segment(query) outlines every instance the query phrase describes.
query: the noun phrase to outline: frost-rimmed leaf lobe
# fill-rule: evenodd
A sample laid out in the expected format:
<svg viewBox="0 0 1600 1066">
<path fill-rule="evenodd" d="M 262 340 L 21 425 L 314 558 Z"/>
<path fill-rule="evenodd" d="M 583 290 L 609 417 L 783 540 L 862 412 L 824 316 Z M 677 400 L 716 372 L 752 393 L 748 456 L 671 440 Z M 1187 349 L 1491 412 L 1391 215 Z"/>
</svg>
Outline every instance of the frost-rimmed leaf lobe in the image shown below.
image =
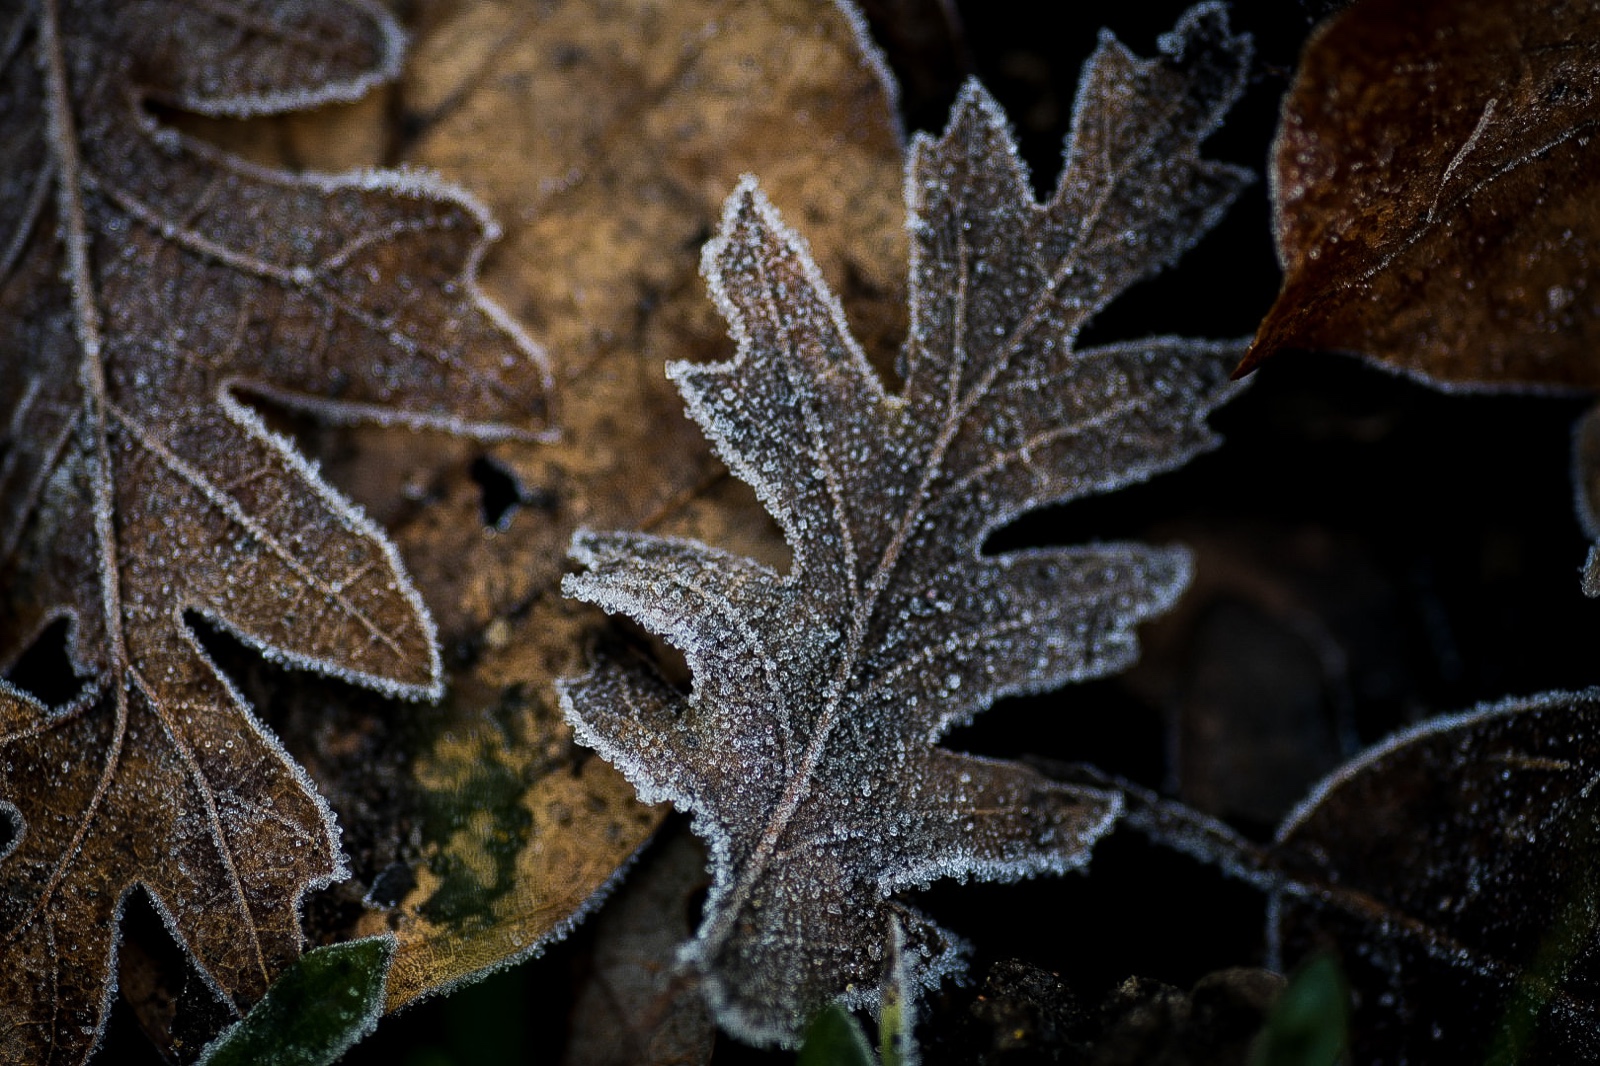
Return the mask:
<svg viewBox="0 0 1600 1066">
<path fill-rule="evenodd" d="M 892 921 L 905 928 L 912 979 L 926 986 L 960 964 L 955 939 L 889 896 L 941 876 L 1008 879 L 1078 866 L 1119 809 L 1114 794 L 1054 784 L 1019 766 L 935 749 L 934 740 L 1003 696 L 1112 672 L 1134 658 L 1133 624 L 1169 606 L 1189 577 L 1185 553 L 1136 545 L 1097 545 L 983 556 L 986 534 L 1025 510 L 1126 484 L 1177 464 L 1213 442 L 1203 418 L 1228 393 L 1227 365 L 1240 346 L 1160 338 L 1076 352 L 1072 338 L 1103 303 L 1189 246 L 1248 178 L 1238 169 L 1199 159 L 1197 147 L 1241 89 L 1249 42 L 1228 32 L 1220 6 L 1200 6 L 1162 40 L 1163 59 L 1140 62 L 1107 38 L 1086 69 L 1062 184 L 1048 205 L 1036 205 L 1001 112 L 978 85 L 968 86 L 942 139 L 918 138 L 907 178 L 913 324 L 901 364 L 907 385 L 889 393 L 856 344 L 802 239 L 785 226 L 750 178 L 732 195 L 702 268 L 739 348 L 731 363 L 669 366 L 689 409 L 734 473 L 754 487 L 794 550 L 789 576 L 694 541 L 631 533 L 578 532 L 572 554 L 586 571 L 566 580 L 568 594 L 634 617 L 684 651 L 695 680 L 687 702 L 648 671 L 609 661 L 564 689 L 564 705 L 579 737 L 621 768 L 646 799 L 668 799 L 695 813 L 695 827 L 711 844 L 714 880 L 702 928 L 685 950 L 723 1024 L 746 1040 L 790 1042 L 824 1002 L 872 1003 Z"/>
<path fill-rule="evenodd" d="M 0 554 L 0 664 L 8 664 L 55 619 L 68 619 L 68 656 L 90 687 L 70 705 L 54 709 L 0 684 L 1 797 L 21 825 L 0 870 L 0 1060 L 78 1062 L 90 1053 L 107 1017 L 122 903 L 139 884 L 223 1000 L 245 1007 L 300 950 L 299 899 L 343 873 L 332 812 L 215 666 L 184 620 L 191 611 L 272 657 L 404 697 L 436 697 L 442 681 L 432 622 L 389 540 L 243 402 L 250 394 L 344 419 L 373 419 L 485 436 L 541 436 L 546 383 L 542 353 L 478 292 L 475 270 L 493 226 L 471 198 L 419 173 L 298 176 L 247 164 L 161 126 L 143 105 L 151 100 L 212 114 L 257 114 L 349 98 L 398 70 L 402 37 L 390 17 L 369 3 L 208 5 L 34 1 L 0 15 L 0 143 L 16 163 L 0 181 L 0 377 Z"/>
</svg>

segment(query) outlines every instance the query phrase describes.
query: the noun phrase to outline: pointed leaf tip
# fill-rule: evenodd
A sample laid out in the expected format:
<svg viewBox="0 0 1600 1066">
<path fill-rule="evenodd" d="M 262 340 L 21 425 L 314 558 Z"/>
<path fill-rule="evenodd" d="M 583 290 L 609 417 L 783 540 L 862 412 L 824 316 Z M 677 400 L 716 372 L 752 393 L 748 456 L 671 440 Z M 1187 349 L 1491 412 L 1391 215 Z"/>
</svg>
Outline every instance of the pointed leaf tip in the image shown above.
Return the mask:
<svg viewBox="0 0 1600 1066">
<path fill-rule="evenodd" d="M 253 1009 L 203 1050 L 197 1066 L 329 1066 L 375 1028 L 384 1005 L 387 976 L 397 945 L 391 934 L 313 949 L 305 954 L 278 979 Z"/>
<path fill-rule="evenodd" d="M 1288 93 L 1271 155 L 1271 209 L 1285 289 L 1267 320 L 1281 322 L 1284 337 L 1256 362 L 1283 348 L 1349 351 L 1421 379 L 1449 386 L 1594 388 L 1600 384 L 1600 307 L 1591 295 L 1600 276 L 1600 219 L 1593 176 L 1600 171 L 1594 92 L 1600 73 L 1600 5 L 1532 0 L 1368 0 L 1341 8 L 1318 27 L 1306 46 Z"/>
</svg>

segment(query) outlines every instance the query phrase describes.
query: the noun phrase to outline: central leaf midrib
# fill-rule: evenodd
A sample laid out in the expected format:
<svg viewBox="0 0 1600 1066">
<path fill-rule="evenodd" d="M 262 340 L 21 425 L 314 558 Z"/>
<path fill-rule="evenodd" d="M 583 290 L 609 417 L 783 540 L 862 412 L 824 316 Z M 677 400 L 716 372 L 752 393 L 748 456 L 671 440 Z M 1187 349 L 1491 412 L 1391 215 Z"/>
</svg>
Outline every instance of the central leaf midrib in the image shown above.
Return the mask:
<svg viewBox="0 0 1600 1066">
<path fill-rule="evenodd" d="M 848 680 L 856 672 L 869 627 L 912 531 L 924 515 L 927 494 L 943 467 L 944 458 L 966 418 L 1010 365 L 1031 333 L 1043 322 L 1049 303 L 1074 270 L 1089 233 L 1097 226 L 1122 178 L 1125 167 L 1106 166 L 1107 176 L 1091 209 L 1080 222 L 1078 240 L 1038 290 L 1022 318 L 994 351 L 1000 352 L 971 391 L 962 396 L 956 386 L 947 399 L 947 413 L 925 463 L 920 481 L 855 610 L 844 653 L 829 685 L 829 693 L 802 758 L 799 770 L 792 775 L 747 864 L 730 892 L 723 919 L 707 930 L 706 940 L 717 944 L 733 929 L 733 917 L 765 872 L 777 844 L 809 794 L 810 786 L 843 704 Z M 965 236 L 958 236 L 958 255 L 963 275 L 957 289 L 956 321 L 965 323 L 967 301 Z M 1146 150 L 1158 131 L 1159 124 L 1151 124 L 1143 141 Z M 964 346 L 964 337 L 957 337 L 952 362 Z M 951 367 L 958 381 L 960 366 Z"/>
<path fill-rule="evenodd" d="M 82 168 L 59 28 L 56 0 L 40 0 L 38 39 L 43 61 L 47 139 L 56 160 L 55 174 L 62 243 L 78 341 L 82 349 L 78 378 L 83 394 L 81 423 L 78 428 L 93 453 L 90 481 L 96 547 L 99 555 L 102 626 L 107 644 L 108 685 L 115 710 L 115 724 L 108 755 L 95 788 L 37 903 L 35 917 L 45 910 L 78 853 L 109 792 L 118 769 L 128 721 L 127 655 L 121 616 L 118 554 L 114 525 L 114 495 L 110 477 L 111 463 L 105 418 L 105 376 L 100 359 L 104 348 L 89 262 L 87 228 L 79 186 Z"/>
<path fill-rule="evenodd" d="M 1059 271 L 1035 300 L 1032 309 L 1003 343 L 1003 355 L 969 394 L 962 397 L 957 386 L 948 397 L 949 410 L 924 464 L 921 479 L 855 609 L 845 651 L 829 685 L 829 692 L 797 771 L 792 775 L 741 876 L 731 891 L 720 927 L 708 931 L 707 939 L 716 944 L 731 931 L 733 918 L 767 868 L 778 843 L 804 801 L 843 704 L 849 678 L 853 676 L 860 661 L 866 635 L 912 531 L 925 513 L 925 499 L 965 418 L 992 386 L 1033 327 L 1042 319 L 1042 307 L 1066 276 Z M 965 322 L 965 276 L 958 290 L 957 320 Z M 966 262 L 965 241 L 961 238 L 961 263 Z"/>
<path fill-rule="evenodd" d="M 115 527 L 116 504 L 109 441 L 110 406 L 103 362 L 105 347 L 89 255 L 89 238 L 82 194 L 85 179 L 59 27 L 57 0 L 41 0 L 38 33 L 46 79 L 47 140 L 56 159 L 55 176 L 67 273 L 72 295 L 72 311 L 81 353 L 78 376 L 83 398 L 81 431 L 95 454 L 90 480 L 95 538 L 99 557 L 102 618 L 115 720 L 106 759 L 95 789 L 29 920 L 18 925 L 18 932 L 42 914 L 78 854 L 107 797 L 118 772 L 128 727 L 130 688 L 139 683 L 129 660 L 121 606 L 121 567 Z M 218 831 L 216 842 L 234 885 L 236 897 L 246 917 L 245 926 L 265 978 L 259 941 L 226 840 Z M 210 788 L 197 766 L 189 766 L 197 787 L 209 800 Z M 163 721 L 167 715 L 152 691 L 145 696 Z"/>
</svg>

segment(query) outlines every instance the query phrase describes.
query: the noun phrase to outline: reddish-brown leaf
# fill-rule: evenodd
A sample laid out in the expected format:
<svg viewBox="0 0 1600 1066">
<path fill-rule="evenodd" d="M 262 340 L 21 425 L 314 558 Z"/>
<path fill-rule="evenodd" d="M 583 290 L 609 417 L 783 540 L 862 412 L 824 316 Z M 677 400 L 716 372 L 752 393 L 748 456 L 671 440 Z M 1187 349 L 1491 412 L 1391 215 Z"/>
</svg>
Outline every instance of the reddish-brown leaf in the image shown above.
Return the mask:
<svg viewBox="0 0 1600 1066">
<path fill-rule="evenodd" d="M 433 626 L 388 540 L 245 404 L 251 395 L 348 418 L 433 426 L 480 436 L 537 435 L 546 382 L 538 352 L 478 295 L 474 271 L 490 224 L 474 202 L 425 178 L 386 172 L 308 179 L 245 164 L 160 126 L 146 104 L 231 116 L 287 110 L 350 97 L 397 71 L 401 35 L 386 15 L 364 3 L 256 3 L 217 8 L 175 2 L 36 2 L 12 4 L 0 19 L 0 140 L 7 163 L 0 195 L 0 666 L 12 663 L 53 620 L 68 621 L 69 655 L 86 691 L 55 709 L 0 681 L 0 800 L 14 824 L 0 870 L 0 1062 L 79 1062 L 104 1026 L 120 915 L 128 893 L 142 886 L 214 987 L 238 1007 L 250 1003 L 300 948 L 298 902 L 308 888 L 341 876 L 337 831 L 326 805 L 203 652 L 185 616 L 200 616 L 269 656 L 397 695 L 430 696 L 441 689 Z"/>
<path fill-rule="evenodd" d="M 1285 106 L 1272 164 L 1274 223 L 1286 280 L 1241 369 L 1249 369 L 1286 347 L 1359 351 L 1402 371 L 1446 384 L 1600 386 L 1600 144 L 1600 6 L 1586 0 L 1365 0 L 1332 17 L 1311 39 Z"/>
</svg>

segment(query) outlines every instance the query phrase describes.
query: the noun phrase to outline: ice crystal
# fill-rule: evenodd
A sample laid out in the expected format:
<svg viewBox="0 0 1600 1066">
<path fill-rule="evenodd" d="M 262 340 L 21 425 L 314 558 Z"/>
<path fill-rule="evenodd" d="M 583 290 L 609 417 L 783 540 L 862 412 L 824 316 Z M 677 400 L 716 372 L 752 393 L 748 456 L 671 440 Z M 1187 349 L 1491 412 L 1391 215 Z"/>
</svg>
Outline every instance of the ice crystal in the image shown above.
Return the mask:
<svg viewBox="0 0 1600 1066">
<path fill-rule="evenodd" d="M 1075 334 L 1109 299 L 1178 256 L 1220 215 L 1247 175 L 1198 156 L 1198 146 L 1240 91 L 1250 43 L 1230 34 L 1220 6 L 1195 7 L 1146 62 L 1105 36 L 1083 76 L 1062 181 L 1048 204 L 1036 205 L 1001 111 L 979 85 L 968 85 L 942 138 L 916 140 L 908 170 L 911 318 L 899 394 L 888 392 L 852 339 L 802 240 L 786 228 L 750 178 L 732 195 L 702 268 L 739 347 L 729 364 L 669 366 L 693 417 L 778 521 L 794 553 L 790 576 L 696 542 L 631 533 L 579 532 L 572 551 L 586 571 L 567 580 L 568 594 L 633 617 L 683 650 L 695 677 L 688 700 L 642 669 L 608 660 L 563 691 L 577 734 L 623 770 L 646 797 L 688 809 L 711 846 L 714 879 L 700 930 L 684 949 L 723 1025 L 749 1041 L 793 1043 L 808 1018 L 829 1001 L 873 1004 L 894 921 L 904 930 L 911 979 L 924 987 L 959 965 L 959 944 L 892 896 L 940 877 L 1006 879 L 1079 867 L 1119 810 L 1114 794 L 1055 784 L 1019 765 L 952 753 L 934 741 L 1002 696 L 1119 671 L 1135 658 L 1134 623 L 1171 605 L 1189 576 L 1184 552 L 1124 543 L 982 555 L 989 533 L 1029 509 L 1115 488 L 1179 464 L 1212 441 L 1203 419 L 1228 393 L 1227 372 L 1240 346 L 1163 337 L 1076 351 Z"/>
</svg>

